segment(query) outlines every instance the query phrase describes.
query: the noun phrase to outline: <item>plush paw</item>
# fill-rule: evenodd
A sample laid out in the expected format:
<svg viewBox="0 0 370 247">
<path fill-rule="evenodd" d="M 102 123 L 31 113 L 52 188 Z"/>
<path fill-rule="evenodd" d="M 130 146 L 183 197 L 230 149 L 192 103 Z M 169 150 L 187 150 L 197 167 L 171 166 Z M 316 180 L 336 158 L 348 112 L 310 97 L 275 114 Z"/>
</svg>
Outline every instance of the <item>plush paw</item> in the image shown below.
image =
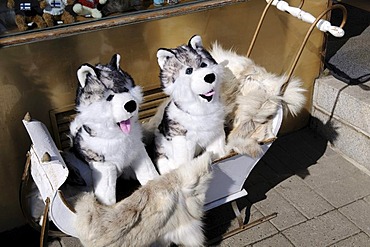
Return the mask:
<svg viewBox="0 0 370 247">
<path fill-rule="evenodd" d="M 159 158 L 156 165 L 158 170 L 161 175 L 168 173 L 172 170 L 170 166 L 169 161 L 167 158 Z"/>
<path fill-rule="evenodd" d="M 91 16 L 94 18 L 101 18 L 102 16 L 101 12 L 97 9 L 92 9 L 91 12 Z"/>
<path fill-rule="evenodd" d="M 73 11 L 77 14 L 81 14 L 83 9 L 81 4 L 78 3 L 74 5 L 72 9 L 73 9 Z"/>
<path fill-rule="evenodd" d="M 100 202 L 106 205 L 113 205 L 116 201 L 116 180 L 118 176 L 116 168 L 114 165 L 108 163 L 98 162 L 91 162 L 90 167 L 92 171 L 92 175 L 94 190 L 95 195 Z"/>
</svg>

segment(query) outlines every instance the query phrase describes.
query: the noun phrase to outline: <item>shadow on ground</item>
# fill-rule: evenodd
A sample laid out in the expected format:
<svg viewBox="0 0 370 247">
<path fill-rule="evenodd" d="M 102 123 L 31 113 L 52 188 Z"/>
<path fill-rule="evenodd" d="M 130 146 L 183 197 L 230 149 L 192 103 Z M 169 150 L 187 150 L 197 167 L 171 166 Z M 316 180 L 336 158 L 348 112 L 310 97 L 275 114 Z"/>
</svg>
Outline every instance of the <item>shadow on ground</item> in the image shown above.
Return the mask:
<svg viewBox="0 0 370 247">
<path fill-rule="evenodd" d="M 8 243 L 8 246 L 19 247 L 39 247 L 40 233 L 28 225 L 24 225 L 24 226 L 8 231 L 7 231 L 0 233 L 0 240 L 3 244 Z"/>
<path fill-rule="evenodd" d="M 250 209 L 253 204 L 266 199 L 266 193 L 283 181 L 294 175 L 304 178 L 309 175 L 308 168 L 314 165 L 322 157 L 326 150 L 328 143 L 332 141 L 324 138 L 309 127 L 305 127 L 304 129 L 279 137 L 256 165 L 247 179 L 244 186 L 248 193 L 246 197 L 238 199 L 237 202 L 239 209 L 243 211 L 245 217 L 244 224 L 250 223 Z M 235 217 L 230 202 L 207 212 L 205 219 L 206 224 L 205 229 L 207 239 L 209 242 L 235 228 L 235 222 L 232 226 L 232 221 Z M 317 119 L 311 118 L 315 123 L 325 125 L 326 129 L 330 130 L 332 138 L 336 139 L 336 130 L 328 123 L 322 123 Z"/>
</svg>

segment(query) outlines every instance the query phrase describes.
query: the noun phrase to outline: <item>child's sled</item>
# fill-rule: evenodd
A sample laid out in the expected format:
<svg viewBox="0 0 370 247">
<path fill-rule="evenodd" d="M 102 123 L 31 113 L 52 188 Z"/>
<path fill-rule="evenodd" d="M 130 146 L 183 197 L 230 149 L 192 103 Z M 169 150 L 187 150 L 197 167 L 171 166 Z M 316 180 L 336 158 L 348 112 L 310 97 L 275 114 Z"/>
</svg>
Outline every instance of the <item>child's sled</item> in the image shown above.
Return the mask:
<svg viewBox="0 0 370 247">
<path fill-rule="evenodd" d="M 66 200 L 61 190 L 61 186 L 66 182 L 70 171 L 68 170 L 67 166 L 47 129 L 44 124 L 26 115 L 23 123 L 31 139 L 32 143 L 31 147 L 27 155 L 27 160 L 21 186 L 21 203 L 22 209 L 26 218 L 30 224 L 41 232 L 41 245 L 45 240 L 45 235 L 67 235 L 76 237 L 76 233 L 72 223 L 75 218 L 74 210 Z M 241 216 L 235 203 L 236 199 L 247 195 L 247 191 L 243 187 L 245 181 L 254 167 L 271 146 L 272 142 L 266 142 L 262 147 L 263 153 L 255 158 L 234 153 L 228 156 L 215 161 L 212 167 L 214 175 L 206 195 L 206 200 L 205 209 L 209 210 L 231 201 L 235 213 L 241 226 L 231 234 L 247 229 L 248 227 L 239 219 Z M 336 8 L 340 8 L 343 12 L 343 20 L 340 27 L 334 27 L 326 22 L 325 27 L 320 29 L 323 31 L 328 31 L 334 34 L 341 33 L 346 20 L 346 9 L 341 5 L 335 5 L 327 9 L 315 19 L 309 14 L 300 10 L 304 2 L 303 0 L 299 8 L 293 8 L 286 4 L 278 9 L 286 11 L 303 20 L 312 23 L 292 64 L 287 76 L 288 79 L 280 90 L 284 91 L 292 75 L 296 65 L 310 34 L 326 13 Z M 32 182 L 29 180 L 33 180 L 41 197 L 40 200 L 44 208 L 42 216 L 37 223 L 32 212 L 33 202 L 31 202 L 27 198 Z M 268 9 L 272 5 L 278 5 L 286 2 L 273 0 L 268 3 L 262 15 L 256 31 L 247 54 L 248 57 L 251 52 L 262 23 Z M 272 131 L 275 136 L 278 134 L 283 118 L 283 108 L 280 106 L 273 119 Z M 49 219 L 53 222 L 57 229 L 54 231 L 48 228 Z M 231 235 L 227 234 L 226 238 Z"/>
</svg>

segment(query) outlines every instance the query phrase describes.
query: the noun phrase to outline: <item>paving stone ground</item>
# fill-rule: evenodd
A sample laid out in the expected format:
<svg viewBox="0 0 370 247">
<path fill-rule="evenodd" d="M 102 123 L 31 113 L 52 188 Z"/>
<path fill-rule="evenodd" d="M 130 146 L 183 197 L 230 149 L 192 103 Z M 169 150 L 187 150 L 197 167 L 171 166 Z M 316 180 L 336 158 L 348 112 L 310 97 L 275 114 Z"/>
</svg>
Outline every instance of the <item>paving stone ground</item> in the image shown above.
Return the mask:
<svg viewBox="0 0 370 247">
<path fill-rule="evenodd" d="M 280 137 L 272 146 L 252 172 L 245 183 L 245 188 L 249 193 L 246 198 L 239 199 L 238 203 L 245 213 L 245 224 L 259 217 L 266 216 L 275 212 L 278 213 L 276 217 L 255 227 L 242 232 L 213 245 L 222 247 L 231 246 L 264 246 L 280 247 L 293 246 L 349 246 L 366 247 L 370 245 L 370 177 L 366 171 L 358 168 L 330 146 L 329 142 L 309 128 L 305 129 Z M 231 226 L 223 229 L 230 230 Z"/>
</svg>

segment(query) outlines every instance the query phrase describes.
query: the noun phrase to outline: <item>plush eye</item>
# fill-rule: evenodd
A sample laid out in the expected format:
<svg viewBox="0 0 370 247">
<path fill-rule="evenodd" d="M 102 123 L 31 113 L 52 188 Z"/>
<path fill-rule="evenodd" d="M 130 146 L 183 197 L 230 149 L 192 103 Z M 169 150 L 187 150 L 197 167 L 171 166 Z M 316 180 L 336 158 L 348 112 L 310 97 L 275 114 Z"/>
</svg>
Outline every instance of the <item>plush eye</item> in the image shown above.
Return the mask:
<svg viewBox="0 0 370 247">
<path fill-rule="evenodd" d="M 113 99 L 114 95 L 113 96 L 112 94 L 108 96 L 106 100 L 109 101 L 111 101 Z"/>
<path fill-rule="evenodd" d="M 200 67 L 205 68 L 203 67 L 207 67 L 207 64 L 203 62 L 200 64 Z"/>
<path fill-rule="evenodd" d="M 193 70 L 193 68 L 187 68 L 185 73 L 189 75 L 192 74 Z"/>
</svg>

